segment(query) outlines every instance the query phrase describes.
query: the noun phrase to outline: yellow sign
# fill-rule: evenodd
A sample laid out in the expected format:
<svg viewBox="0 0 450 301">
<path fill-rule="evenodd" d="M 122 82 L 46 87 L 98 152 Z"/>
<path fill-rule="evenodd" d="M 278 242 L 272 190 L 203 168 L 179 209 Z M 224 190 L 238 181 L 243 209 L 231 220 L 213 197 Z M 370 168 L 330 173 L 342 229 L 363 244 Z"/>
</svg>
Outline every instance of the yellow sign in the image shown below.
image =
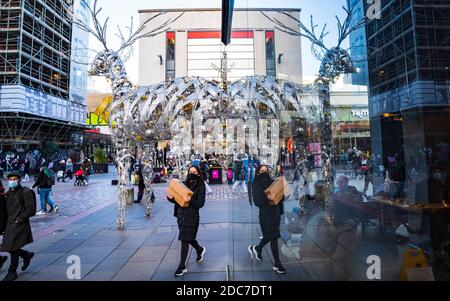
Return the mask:
<svg viewBox="0 0 450 301">
<path fill-rule="evenodd" d="M 428 267 L 428 262 L 426 258 L 423 250 L 419 249 L 407 249 L 404 254 L 403 263 L 400 276 L 400 280 L 403 281 L 408 281 L 407 270 L 409 269 L 420 268 L 424 268 Z"/>
<path fill-rule="evenodd" d="M 110 96 L 108 97 L 104 97 L 101 102 L 100 104 L 93 113 L 88 113 L 86 123 L 86 125 L 93 126 L 108 126 L 109 124 L 109 110 L 108 112 L 109 107 L 112 102 L 113 98 L 114 97 Z"/>
<path fill-rule="evenodd" d="M 100 117 L 94 113 L 90 113 L 87 115 L 86 124 L 86 125 L 93 126 L 108 126 L 109 124 L 108 122 L 104 120 Z"/>
<path fill-rule="evenodd" d="M 109 122 L 109 110 L 108 112 L 109 107 L 112 102 L 113 98 L 112 96 L 108 97 L 103 98 L 100 104 L 97 108 L 94 113 L 102 119 L 107 122 Z"/>
</svg>

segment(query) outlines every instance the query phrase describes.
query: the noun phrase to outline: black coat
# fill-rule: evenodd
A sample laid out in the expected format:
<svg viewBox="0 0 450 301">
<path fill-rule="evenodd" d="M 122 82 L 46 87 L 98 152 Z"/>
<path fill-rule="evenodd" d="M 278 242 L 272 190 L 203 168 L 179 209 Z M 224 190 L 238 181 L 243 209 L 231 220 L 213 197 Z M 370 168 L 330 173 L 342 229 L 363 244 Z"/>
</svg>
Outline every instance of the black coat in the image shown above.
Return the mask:
<svg viewBox="0 0 450 301">
<path fill-rule="evenodd" d="M 19 188 L 15 190 L 9 190 L 6 194 L 6 200 L 7 222 L 1 250 L 5 252 L 9 252 L 18 250 L 28 244 L 33 242 L 31 227 L 29 218 L 35 215 L 36 211 L 36 204 L 32 190 L 19 186 Z"/>
<path fill-rule="evenodd" d="M 4 232 L 6 225 L 7 214 L 6 207 L 6 199 L 4 195 L 0 194 L 0 234 Z"/>
<path fill-rule="evenodd" d="M 259 208 L 259 222 L 262 230 L 263 238 L 270 240 L 281 238 L 280 229 L 281 216 L 283 213 L 283 202 L 281 202 L 276 206 L 271 206 L 266 194 L 264 192 L 270 185 L 273 181 L 271 179 L 269 183 L 263 184 L 257 177 L 255 179 L 252 190 L 254 204 Z"/>
<path fill-rule="evenodd" d="M 174 208 L 174 216 L 177 217 L 177 221 L 179 230 L 178 240 L 183 241 L 189 242 L 195 240 L 198 231 L 200 218 L 199 211 L 205 204 L 205 193 L 206 189 L 203 180 L 193 189 L 193 195 L 191 199 L 189 207 L 185 208 L 179 206 L 172 198 L 168 200 L 175 203 Z"/>
<path fill-rule="evenodd" d="M 52 187 L 48 182 L 48 177 L 46 176 L 44 170 L 40 171 L 33 186 L 33 188 L 38 187 L 38 188 L 47 189 L 51 189 Z"/>
<path fill-rule="evenodd" d="M 30 172 L 30 163 L 29 161 L 25 163 L 24 166 L 24 172 L 25 174 L 29 174 Z"/>
</svg>

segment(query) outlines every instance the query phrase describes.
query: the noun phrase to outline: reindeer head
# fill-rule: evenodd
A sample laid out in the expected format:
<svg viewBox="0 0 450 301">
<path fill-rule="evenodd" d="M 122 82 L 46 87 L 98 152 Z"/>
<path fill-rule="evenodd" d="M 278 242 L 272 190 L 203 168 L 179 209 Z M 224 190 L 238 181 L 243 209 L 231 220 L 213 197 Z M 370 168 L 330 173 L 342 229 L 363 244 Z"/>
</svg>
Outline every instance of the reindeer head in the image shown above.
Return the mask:
<svg viewBox="0 0 450 301">
<path fill-rule="evenodd" d="M 319 77 L 322 79 L 325 79 L 331 82 L 334 82 L 336 78 L 343 74 L 347 74 L 357 72 L 349 53 L 345 50 L 341 48 L 332 48 L 326 52 L 322 60 L 319 73 Z"/>
<path fill-rule="evenodd" d="M 118 72 L 122 71 L 122 66 L 123 62 L 122 62 L 120 54 L 114 51 L 104 50 L 98 53 L 97 53 L 93 61 L 90 66 L 88 73 L 91 76 L 107 76 L 111 74 L 114 70 Z"/>
<path fill-rule="evenodd" d="M 83 30 L 94 36 L 102 45 L 104 49 L 96 54 L 96 55 L 89 71 L 89 76 L 107 76 L 114 72 L 124 72 L 123 67 L 123 61 L 132 54 L 132 45 L 139 39 L 147 37 L 153 37 L 170 29 L 168 26 L 182 16 L 183 12 L 174 18 L 170 18 L 154 28 L 147 30 L 147 27 L 150 22 L 162 15 L 167 13 L 165 12 L 161 12 L 156 14 L 144 21 L 136 31 L 133 30 L 133 19 L 131 16 L 131 25 L 125 28 L 129 31 L 129 35 L 126 39 L 119 26 L 117 26 L 118 32 L 116 36 L 120 38 L 122 42 L 120 48 L 117 50 L 111 50 L 107 45 L 107 41 L 106 36 L 109 17 L 102 24 L 99 20 L 99 14 L 103 8 L 97 8 L 97 0 L 95 0 L 92 8 L 88 6 L 91 15 L 93 27 L 87 25 L 75 16 L 73 19 L 73 23 L 77 25 Z M 127 49 L 129 50 L 128 54 L 124 54 Z"/>
<path fill-rule="evenodd" d="M 336 15 L 338 31 L 338 42 L 336 46 L 330 48 L 325 46 L 324 39 L 329 33 L 327 30 L 327 24 L 324 25 L 319 35 L 316 29 L 319 26 L 314 24 L 313 15 L 310 19 L 310 26 L 305 26 L 301 20 L 283 11 L 278 13 L 294 21 L 300 28 L 294 28 L 284 23 L 275 17 L 272 17 L 265 13 L 261 12 L 266 18 L 272 21 L 277 29 L 288 34 L 307 38 L 311 43 L 311 49 L 313 54 L 321 61 L 321 65 L 319 73 L 319 81 L 334 82 L 336 78 L 343 74 L 352 73 L 356 71 L 352 60 L 347 50 L 343 49 L 341 46 L 344 40 L 348 37 L 350 33 L 364 26 L 366 20 L 365 17 L 355 22 L 352 20 L 357 3 L 357 1 L 348 8 L 343 7 L 346 13 L 346 18 L 343 23 Z"/>
</svg>

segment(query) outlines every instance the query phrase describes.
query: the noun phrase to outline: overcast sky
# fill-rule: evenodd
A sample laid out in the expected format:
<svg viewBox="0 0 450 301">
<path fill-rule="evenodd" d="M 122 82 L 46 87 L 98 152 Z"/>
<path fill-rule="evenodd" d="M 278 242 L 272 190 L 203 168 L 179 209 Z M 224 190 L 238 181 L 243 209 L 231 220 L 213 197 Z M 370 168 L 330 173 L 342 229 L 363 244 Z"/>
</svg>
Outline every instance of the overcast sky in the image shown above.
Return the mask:
<svg viewBox="0 0 450 301">
<path fill-rule="evenodd" d="M 100 19 L 102 20 L 106 17 L 110 17 L 108 36 L 108 43 L 109 47 L 114 49 L 118 47 L 120 43 L 119 39 L 115 36 L 117 25 L 124 27 L 130 23 L 130 17 L 133 16 L 136 29 L 139 18 L 138 9 L 189 8 L 208 8 L 221 7 L 221 0 L 116 0 L 99 0 L 98 5 L 103 7 Z M 327 41 L 330 46 L 334 45 L 337 39 L 335 14 L 342 17 L 343 13 L 342 6 L 346 4 L 346 0 L 235 0 L 235 6 L 243 8 L 251 7 L 266 8 L 302 8 L 301 19 L 308 24 L 310 15 L 314 15 L 317 24 L 320 25 L 327 23 L 330 31 Z M 302 45 L 303 63 L 303 74 L 305 77 L 314 75 L 318 72 L 319 66 L 319 62 L 311 55 L 308 41 L 304 40 Z M 133 55 L 126 64 L 128 74 L 133 83 L 138 83 L 138 45 L 135 45 Z M 90 48 L 97 49 L 102 49 L 95 39 L 90 38 Z M 97 80 L 95 85 L 98 89 L 103 84 Z M 218 20 L 218 28 L 220 28 L 220 20 Z M 90 0 L 92 4 L 94 0 Z"/>
</svg>

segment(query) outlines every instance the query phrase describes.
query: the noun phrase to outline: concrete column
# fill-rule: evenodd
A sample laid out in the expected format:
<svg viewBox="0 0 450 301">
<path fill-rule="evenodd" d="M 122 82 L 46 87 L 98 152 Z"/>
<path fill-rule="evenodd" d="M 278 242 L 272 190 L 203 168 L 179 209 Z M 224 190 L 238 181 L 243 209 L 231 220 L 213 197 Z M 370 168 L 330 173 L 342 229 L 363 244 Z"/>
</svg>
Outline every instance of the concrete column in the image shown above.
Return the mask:
<svg viewBox="0 0 450 301">
<path fill-rule="evenodd" d="M 262 30 L 256 30 L 254 34 L 254 40 L 255 62 L 255 75 L 260 75 L 258 76 L 266 75 L 266 63 L 265 42 L 265 32 Z"/>
<path fill-rule="evenodd" d="M 175 59 L 175 71 L 176 77 L 178 77 L 187 76 L 188 72 L 187 67 L 188 66 L 187 61 L 188 50 L 187 47 L 187 31 L 177 31 L 176 34 L 176 39 L 175 46 L 176 50 Z"/>
</svg>

